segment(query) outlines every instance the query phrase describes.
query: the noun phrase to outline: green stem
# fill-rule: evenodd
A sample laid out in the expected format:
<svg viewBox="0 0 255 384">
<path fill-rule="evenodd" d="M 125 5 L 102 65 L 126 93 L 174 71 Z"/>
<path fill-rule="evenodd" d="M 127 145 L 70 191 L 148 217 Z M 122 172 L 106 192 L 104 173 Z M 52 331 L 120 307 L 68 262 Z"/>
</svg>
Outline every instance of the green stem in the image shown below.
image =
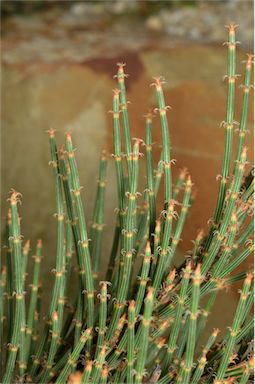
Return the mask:
<svg viewBox="0 0 255 384">
<path fill-rule="evenodd" d="M 204 348 L 203 349 L 201 354 L 199 358 L 198 359 L 198 363 L 193 375 L 192 378 L 191 384 L 199 384 L 207 361 L 206 357 L 209 351 L 213 345 L 218 335 L 219 331 L 218 329 L 215 329 L 212 334 L 209 338 Z"/>
<path fill-rule="evenodd" d="M 98 186 L 96 195 L 94 211 L 93 216 L 93 221 L 91 229 L 91 233 L 90 252 L 93 262 L 93 267 L 95 281 L 97 279 L 100 268 L 100 260 L 102 248 L 102 233 L 104 225 L 104 210 L 105 194 L 106 180 L 107 160 L 105 151 L 103 151 L 101 156 L 99 172 Z"/>
<path fill-rule="evenodd" d="M 227 368 L 229 364 L 231 355 L 235 344 L 237 335 L 240 327 L 243 321 L 243 314 L 249 294 L 250 289 L 252 281 L 252 275 L 248 275 L 244 282 L 243 288 L 241 292 L 240 299 L 237 307 L 232 325 L 229 332 L 228 341 L 222 358 L 220 362 L 216 377 L 218 381 L 222 380 L 225 374 Z"/>
<path fill-rule="evenodd" d="M 192 183 L 189 175 L 185 184 L 185 190 L 180 213 L 176 226 L 171 244 L 171 259 L 172 259 L 173 258 L 178 244 L 180 240 L 180 238 L 185 222 L 187 215 L 188 209 L 190 206 L 190 200 Z M 170 260 L 168 260 L 167 264 L 167 268 L 169 268 L 170 264 Z"/>
<path fill-rule="evenodd" d="M 40 270 L 42 254 L 42 241 L 38 239 L 36 247 L 36 253 L 34 257 L 34 263 L 33 278 L 31 286 L 30 302 L 29 303 L 28 315 L 26 333 L 26 353 L 25 362 L 27 365 L 28 359 L 29 359 L 31 355 L 31 350 L 30 352 L 31 347 L 32 335 L 34 329 L 34 325 L 35 313 L 37 308 L 38 296 L 39 284 Z"/>
<path fill-rule="evenodd" d="M 127 381 L 129 384 L 133 384 L 133 378 L 134 358 L 134 349 L 135 333 L 134 329 L 135 325 L 135 308 L 136 304 L 134 300 L 132 300 L 129 305 L 128 312 L 128 321 L 127 342 Z"/>
<path fill-rule="evenodd" d="M 185 305 L 186 295 L 190 277 L 191 269 L 191 264 L 187 264 L 185 270 L 184 268 L 181 284 L 180 292 L 178 296 L 178 302 L 176 308 L 174 320 L 168 340 L 167 351 L 164 358 L 163 362 L 163 366 L 162 375 L 166 374 L 170 365 L 172 360 L 173 354 L 177 346 L 176 343 L 180 331 L 181 325 L 181 320 L 183 313 L 185 309 Z"/>
<path fill-rule="evenodd" d="M 194 273 L 192 288 L 192 295 L 190 307 L 190 316 L 188 322 L 188 333 L 187 342 L 183 366 L 181 366 L 178 378 L 176 383 L 189 383 L 190 379 L 193 362 L 196 342 L 197 319 L 198 315 L 198 307 L 200 296 L 201 273 L 200 270 L 202 266 L 198 265 Z"/>
<path fill-rule="evenodd" d="M 81 287 L 81 283 L 79 280 L 78 285 L 78 289 L 77 302 L 74 321 L 75 322 L 74 335 L 74 344 L 78 344 L 77 343 L 79 339 L 82 326 L 83 316 L 84 309 L 83 306 L 83 295 Z"/>
<path fill-rule="evenodd" d="M 185 183 L 185 180 L 187 176 L 187 169 L 185 168 L 181 170 L 179 175 L 174 186 L 173 193 L 173 199 L 176 200 L 180 191 L 183 187 Z"/>
<path fill-rule="evenodd" d="M 64 235 L 64 230 L 65 226 L 64 219 L 64 208 L 63 201 L 61 180 L 59 172 L 59 168 L 57 148 L 54 130 L 48 130 L 49 139 L 51 156 L 51 160 L 50 164 L 52 165 L 55 182 L 56 209 L 57 211 L 55 215 L 57 219 L 57 241 L 56 260 L 55 277 L 52 295 L 48 313 L 48 320 L 46 324 L 44 329 L 43 336 L 40 341 L 35 358 L 34 357 L 32 367 L 30 372 L 33 377 L 35 375 L 39 366 L 38 362 L 46 348 L 47 349 L 46 345 L 51 324 L 51 320 L 53 313 L 57 311 L 58 307 L 58 303 L 60 298 L 60 293 L 64 283 L 65 265 Z"/>
<path fill-rule="evenodd" d="M 9 208 L 7 216 L 6 227 L 6 237 L 5 241 L 6 247 L 6 253 L 7 275 L 7 315 L 9 320 L 7 326 L 8 326 L 7 339 L 7 343 L 9 343 L 11 339 L 12 331 L 13 333 L 14 317 L 14 312 L 15 310 L 13 296 L 14 288 L 13 283 L 14 269 L 12 257 L 11 231 L 11 209 Z"/>
<path fill-rule="evenodd" d="M 92 371 L 93 363 L 94 362 L 90 360 L 86 362 L 86 364 L 82 377 L 82 381 L 81 379 L 82 384 L 88 384 L 90 383 L 90 379 L 89 381 Z"/>
<path fill-rule="evenodd" d="M 114 236 L 112 246 L 109 263 L 108 266 L 106 277 L 106 281 L 112 281 L 113 275 L 114 265 L 118 250 L 120 234 L 120 227 L 118 223 L 116 223 L 115 228 Z"/>
<path fill-rule="evenodd" d="M 11 336 L 11 341 L 8 346 L 8 355 L 7 359 L 6 368 L 3 378 L 3 384 L 7 384 L 11 383 L 14 372 L 15 364 L 16 359 L 18 351 L 20 347 L 25 348 L 25 345 L 20 346 L 21 339 L 20 335 L 22 327 L 26 327 L 23 322 L 25 318 L 24 309 L 23 275 L 22 270 L 22 251 L 21 246 L 20 221 L 18 215 L 17 205 L 19 201 L 19 195 L 16 191 L 12 191 L 10 199 L 11 211 L 11 242 L 13 262 L 13 286 L 15 294 L 15 308 L 14 321 L 13 328 Z"/>
<path fill-rule="evenodd" d="M 97 384 L 99 382 L 100 376 L 103 366 L 104 362 L 105 364 L 106 351 L 106 347 L 104 344 L 101 348 L 93 366 L 91 380 L 93 384 Z"/>
<path fill-rule="evenodd" d="M 75 346 L 67 361 L 67 362 L 62 370 L 59 375 L 56 381 L 56 384 L 61 384 L 65 383 L 68 377 L 72 371 L 76 368 L 77 362 L 78 359 L 83 348 L 85 344 L 91 336 L 92 332 L 92 328 L 88 328 L 83 332 L 82 333 L 80 338 L 78 342 Z"/>
<path fill-rule="evenodd" d="M 114 306 L 113 315 L 109 327 L 107 335 L 108 341 L 112 336 L 117 322 L 120 316 L 123 311 L 124 303 L 126 299 L 130 284 L 130 280 L 132 268 L 132 260 L 135 235 L 137 228 L 137 208 L 136 204 L 137 196 L 138 176 L 139 164 L 138 165 L 139 157 L 139 140 L 136 140 L 134 144 L 132 156 L 132 172 L 130 180 L 130 191 L 126 193 L 127 199 L 127 211 L 123 221 L 123 227 L 122 231 L 123 235 L 123 248 L 121 252 L 123 256 L 123 266 L 120 270 L 120 274 L 116 296 L 116 302 Z"/>
<path fill-rule="evenodd" d="M 3 354 L 4 356 L 4 347 L 3 349 L 4 343 L 4 330 L 5 310 L 5 306 L 4 293 L 6 289 L 6 285 L 7 269 L 5 265 L 3 265 L 1 270 L 0 277 L 0 351 L 2 358 L 2 360 L 0 364 L 0 374 L 2 378 L 2 367 L 4 363 Z"/>
<path fill-rule="evenodd" d="M 148 241 L 147 243 L 144 254 L 141 273 L 141 276 L 138 276 L 138 284 L 139 286 L 136 292 L 135 301 L 136 301 L 135 310 L 137 316 L 140 312 L 143 303 L 147 282 L 148 284 L 148 274 L 150 269 L 151 253 L 150 244 Z"/>
<path fill-rule="evenodd" d="M 78 242 L 81 253 L 81 257 L 80 261 L 82 262 L 80 273 L 84 281 L 84 285 L 86 290 L 88 309 L 87 327 L 93 327 L 94 321 L 94 286 L 92 269 L 88 242 L 88 238 L 85 219 L 84 214 L 83 204 L 81 198 L 81 188 L 78 173 L 77 167 L 74 155 L 74 150 L 70 134 L 66 134 L 66 149 L 67 151 L 73 188 L 73 194 L 76 205 L 77 211 L 79 230 L 80 237 Z M 90 349 L 90 343 L 89 346 Z"/>
<path fill-rule="evenodd" d="M 161 181 L 162 177 L 162 176 L 164 173 L 163 156 L 163 150 L 161 153 L 160 160 L 158 162 L 156 170 L 154 172 L 154 187 L 155 197 L 157 197 Z"/>
<path fill-rule="evenodd" d="M 242 109 L 240 123 L 238 139 L 238 143 L 237 152 L 235 158 L 238 161 L 240 161 L 242 152 L 243 150 L 244 142 L 246 134 L 246 130 L 248 113 L 249 102 L 249 98 L 251 87 L 251 71 L 253 55 L 247 54 L 248 58 L 246 64 L 245 78 L 243 88 L 243 96 Z M 235 163 L 235 167 L 236 167 L 238 163 Z"/>
<path fill-rule="evenodd" d="M 131 137 L 130 133 L 129 120 L 128 113 L 126 96 L 125 79 L 126 76 L 124 72 L 124 68 L 125 64 L 121 63 L 118 63 L 118 70 L 117 75 L 118 85 L 120 92 L 120 106 L 122 114 L 122 118 L 124 130 L 124 139 L 125 151 L 127 155 L 127 159 L 128 175 L 131 182 L 132 162 L 132 155 L 131 157 L 132 152 Z"/>
<path fill-rule="evenodd" d="M 153 168 L 152 145 L 152 116 L 150 112 L 146 117 L 146 162 L 147 184 L 148 193 L 149 209 L 150 231 L 150 235 L 154 233 L 155 228 L 156 216 L 156 204 L 154 187 L 153 172 Z"/>
<path fill-rule="evenodd" d="M 59 339 L 60 339 L 60 330 L 59 317 L 58 312 L 53 312 L 52 317 L 52 321 L 51 338 L 49 351 L 45 367 L 43 372 L 41 376 L 40 377 L 40 382 L 43 383 L 47 383 L 50 376 L 50 372 L 52 368 L 54 362 L 54 358 L 57 351 Z"/>
<path fill-rule="evenodd" d="M 247 384 L 249 379 L 253 372 L 254 366 L 254 357 L 252 357 L 246 364 L 244 368 L 243 369 L 243 373 L 240 379 L 239 384 Z"/>
<path fill-rule="evenodd" d="M 99 318 L 98 335 L 96 349 L 95 355 L 95 359 L 97 359 L 102 348 L 106 330 L 107 307 L 107 296 L 108 298 L 107 291 L 107 282 L 103 281 L 101 282 L 100 283 L 101 287 L 101 291 L 99 295 L 100 304 L 99 305 Z"/>
<path fill-rule="evenodd" d="M 139 350 L 137 354 L 137 361 L 136 365 L 135 384 L 139 384 L 142 382 L 144 366 L 145 364 L 148 346 L 149 338 L 149 329 L 152 317 L 151 318 L 152 313 L 154 296 L 153 288 L 149 286 L 148 291 L 146 297 L 144 301 L 145 304 L 142 322 L 140 326 L 141 328 L 141 333 L 140 346 Z"/>
<path fill-rule="evenodd" d="M 162 88 L 162 82 L 161 78 L 155 78 L 155 83 L 158 105 L 159 110 L 161 127 L 162 139 L 163 148 L 162 155 L 162 159 L 164 170 L 164 174 L 165 178 L 164 183 L 164 205 L 166 206 L 172 198 L 172 185 L 171 166 L 170 145 L 170 141 L 168 123 L 166 115 L 167 107 L 165 104 L 164 96 Z"/>
<path fill-rule="evenodd" d="M 219 250 L 223 240 L 226 235 L 227 228 L 229 224 L 236 202 L 240 188 L 246 162 L 247 154 L 247 148 L 244 148 L 242 153 L 240 162 L 239 162 L 234 175 L 234 178 L 231 184 L 227 203 L 222 221 L 218 231 L 216 233 L 207 253 L 204 256 L 204 260 L 202 266 L 202 274 L 206 274 L 210 268 Z"/>
<path fill-rule="evenodd" d="M 166 265 L 167 261 L 170 261 L 172 255 L 171 254 L 171 247 L 170 249 L 169 244 L 172 228 L 172 224 L 174 212 L 174 202 L 172 199 L 168 204 L 164 226 L 161 245 L 160 247 L 158 261 L 156 268 L 152 285 L 153 286 L 155 291 L 155 295 L 156 295 L 160 285 L 166 269 Z"/>
<path fill-rule="evenodd" d="M 227 179 L 229 175 L 230 163 L 232 148 L 233 127 L 234 123 L 234 111 L 235 91 L 236 73 L 235 75 L 236 67 L 236 49 L 235 30 L 236 26 L 231 23 L 228 27 L 228 73 L 226 77 L 228 81 L 227 107 L 226 114 L 226 120 L 223 125 L 226 130 L 225 133 L 225 137 L 224 154 L 221 171 L 222 175 L 217 201 L 213 219 L 213 223 L 208 239 L 207 238 L 206 251 L 209 247 L 210 243 L 212 239 L 213 233 L 217 227 L 221 218 L 223 207 L 227 189 Z"/>
</svg>

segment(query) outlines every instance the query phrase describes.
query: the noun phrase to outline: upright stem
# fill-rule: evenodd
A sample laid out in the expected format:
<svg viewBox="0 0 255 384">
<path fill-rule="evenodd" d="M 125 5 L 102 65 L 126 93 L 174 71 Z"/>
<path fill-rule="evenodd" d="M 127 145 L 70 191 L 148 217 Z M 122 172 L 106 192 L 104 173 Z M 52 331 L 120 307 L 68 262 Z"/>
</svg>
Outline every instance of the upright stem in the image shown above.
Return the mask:
<svg viewBox="0 0 255 384">
<path fill-rule="evenodd" d="M 164 174 L 165 178 L 164 183 L 164 204 L 166 208 L 166 206 L 172 198 L 172 184 L 171 167 L 170 144 L 170 140 L 168 124 L 166 114 L 168 107 L 166 106 L 163 92 L 162 87 L 162 83 L 163 83 L 161 78 L 155 78 L 155 83 L 158 105 L 159 112 L 161 125 L 162 139 L 163 150 L 162 151 L 162 161 L 164 168 Z"/>
<path fill-rule="evenodd" d="M 219 368 L 216 377 L 215 384 L 220 384 L 222 381 L 227 368 L 230 362 L 230 358 L 234 348 L 235 342 L 237 336 L 244 318 L 244 311 L 249 294 L 250 289 L 252 281 L 252 275 L 248 274 L 244 282 L 243 288 L 241 292 L 240 298 L 231 328 L 230 328 L 228 340 L 225 351 L 222 358 L 220 362 Z"/>
<path fill-rule="evenodd" d="M 114 312 L 109 327 L 107 337 L 109 340 L 112 336 L 117 322 L 124 308 L 124 303 L 126 299 L 130 284 L 130 280 L 132 268 L 132 261 L 135 237 L 137 229 L 137 206 L 136 202 L 137 198 L 138 174 L 139 168 L 139 140 L 137 139 L 134 144 L 132 156 L 132 170 L 130 182 L 130 191 L 126 192 L 127 200 L 127 207 L 123 222 L 124 226 L 122 230 L 123 236 L 123 249 L 121 250 L 123 257 L 123 266 L 120 270 L 120 274 L 116 296 L 117 300 L 114 306 Z"/>
<path fill-rule="evenodd" d="M 176 342 L 180 331 L 181 325 L 181 320 L 183 313 L 185 309 L 185 305 L 186 295 L 190 277 L 191 269 L 191 264 L 187 264 L 186 268 L 184 269 L 182 277 L 181 284 L 180 292 L 178 296 L 178 300 L 176 308 L 175 316 L 174 320 L 168 340 L 167 351 L 164 358 L 163 374 L 166 374 L 172 360 L 173 355 L 176 348 L 177 347 Z"/>
<path fill-rule="evenodd" d="M 20 347 L 24 348 L 26 345 L 20 346 L 21 336 L 21 328 L 25 326 L 23 322 L 25 317 L 24 310 L 24 301 L 22 263 L 21 235 L 20 232 L 20 222 L 18 214 L 17 205 L 20 199 L 20 195 L 17 191 L 12 191 L 10 199 L 11 213 L 11 244 L 13 260 L 13 285 L 15 296 L 15 308 L 14 321 L 13 328 L 11 336 L 11 341 L 8 345 L 8 354 L 5 373 L 3 377 L 3 384 L 9 384 L 12 380 L 13 375 L 14 373 L 15 363 L 18 351 Z"/>
<path fill-rule="evenodd" d="M 117 75 L 118 85 L 120 92 L 120 106 L 122 114 L 122 118 L 124 130 L 124 139 L 125 151 L 127 155 L 127 163 L 129 182 L 130 182 L 131 175 L 132 169 L 132 155 L 131 157 L 132 151 L 131 138 L 128 113 L 126 95 L 125 81 L 125 77 L 127 76 L 124 71 L 125 64 L 123 63 L 118 63 L 118 70 Z"/>
<path fill-rule="evenodd" d="M 153 173 L 153 169 L 152 146 L 152 114 L 148 113 L 146 117 L 146 162 L 147 184 L 148 193 L 149 207 L 149 213 L 150 229 L 149 236 L 154 233 L 156 220 L 156 204 L 154 186 Z"/>
<path fill-rule="evenodd" d="M 143 317 L 141 325 L 140 324 L 141 330 L 141 339 L 139 344 L 140 346 L 139 351 L 137 355 L 136 371 L 135 378 L 135 384 L 139 384 L 142 382 L 144 366 L 145 364 L 147 351 L 148 347 L 149 337 L 149 329 L 151 321 L 152 318 L 151 318 L 153 306 L 154 293 L 152 287 L 149 287 L 148 290 L 146 297 L 144 302 L 145 302 Z"/>
<path fill-rule="evenodd" d="M 218 226 L 220 219 L 221 219 L 223 207 L 227 189 L 227 180 L 229 175 L 231 154 L 232 152 L 232 142 L 234 122 L 234 113 L 235 91 L 235 83 L 237 78 L 236 73 L 236 44 L 235 31 L 237 26 L 233 24 L 229 24 L 228 29 L 228 40 L 227 44 L 228 48 L 228 73 L 226 77 L 228 84 L 227 102 L 226 119 L 223 123 L 223 127 L 225 128 L 225 136 L 224 155 L 222 165 L 220 186 L 217 200 L 216 207 L 213 218 L 213 223 L 208 237 L 206 242 L 205 251 L 207 251 L 212 240 L 213 233 Z"/>
<path fill-rule="evenodd" d="M 133 384 L 133 378 L 134 358 L 134 351 L 135 331 L 134 329 L 135 325 L 135 301 L 131 300 L 129 305 L 128 312 L 128 321 L 127 342 L 127 381 L 129 384 Z"/>
<path fill-rule="evenodd" d="M 74 155 L 74 150 L 72 142 L 71 135 L 67 133 L 66 138 L 66 148 L 69 162 L 73 188 L 73 194 L 76 205 L 77 211 L 79 230 L 80 237 L 78 243 L 81 253 L 82 257 L 80 258 L 82 263 L 80 273 L 84 280 L 86 292 L 88 309 L 87 327 L 93 327 L 94 321 L 94 286 L 92 269 L 90 255 L 89 250 L 87 230 L 86 225 L 84 213 L 83 204 L 81 198 L 81 189 L 77 167 Z"/>
<path fill-rule="evenodd" d="M 96 195 L 94 211 L 93 216 L 93 221 L 91 229 L 91 233 L 90 252 L 92 259 L 93 263 L 94 279 L 96 280 L 98 276 L 98 273 L 100 269 L 100 262 L 102 247 L 102 236 L 104 224 L 104 210 L 105 194 L 106 180 L 107 160 L 105 151 L 103 151 L 100 161 L 99 175 L 97 192 Z"/>
<path fill-rule="evenodd" d="M 75 346 L 67 361 L 67 362 L 61 372 L 56 381 L 56 384 L 60 384 L 65 383 L 68 377 L 72 371 L 76 368 L 77 362 L 78 359 L 83 348 L 85 344 L 91 336 L 92 332 L 91 328 L 87 329 L 81 333 L 81 336 L 78 342 Z"/>
<path fill-rule="evenodd" d="M 42 254 L 42 241 L 38 239 L 36 249 L 36 253 L 34 257 L 34 263 L 33 278 L 31 286 L 31 292 L 29 305 L 28 314 L 26 333 L 26 357 L 25 362 L 27 363 L 28 360 L 30 356 L 30 352 L 32 335 L 34 327 L 34 322 L 38 299 L 39 282 L 40 270 Z"/>
<path fill-rule="evenodd" d="M 195 350 L 196 340 L 197 319 L 198 315 L 198 306 L 200 298 L 201 271 L 200 273 L 201 266 L 198 265 L 194 273 L 192 288 L 192 296 L 190 308 L 190 316 L 188 320 L 188 333 L 186 349 L 185 356 L 183 363 L 181 366 L 179 375 L 176 383 L 189 383 L 193 362 Z"/>
<path fill-rule="evenodd" d="M 96 349 L 95 355 L 95 359 L 97 359 L 102 348 L 106 330 L 107 307 L 107 296 L 108 298 L 107 291 L 107 282 L 103 281 L 101 283 L 100 281 L 101 289 L 99 296 L 100 303 L 99 304 L 99 318 L 98 335 Z"/>
</svg>

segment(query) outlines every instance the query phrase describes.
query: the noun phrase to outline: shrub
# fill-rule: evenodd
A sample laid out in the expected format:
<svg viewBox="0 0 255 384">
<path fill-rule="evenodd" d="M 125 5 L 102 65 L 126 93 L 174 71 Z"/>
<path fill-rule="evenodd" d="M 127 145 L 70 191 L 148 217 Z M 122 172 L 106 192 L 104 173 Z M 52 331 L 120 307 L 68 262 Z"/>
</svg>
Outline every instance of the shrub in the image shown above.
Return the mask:
<svg viewBox="0 0 255 384">
<path fill-rule="evenodd" d="M 152 147 L 152 112 L 146 116 L 146 142 L 138 139 L 131 140 L 126 96 L 124 64 L 118 64 L 117 80 L 118 86 L 114 91 L 112 112 L 118 205 L 116 224 L 108 268 L 104 271 L 105 281 L 98 281 L 102 258 L 105 257 L 103 233 L 107 159 L 106 153 L 102 152 L 92 225 L 88 231 L 81 196 L 81 188 L 72 137 L 67 132 L 64 146 L 57 146 L 54 130 L 48 131 L 52 166 L 56 192 L 57 228 L 55 278 L 46 321 L 40 314 L 40 304 L 43 287 L 40 280 L 40 266 L 42 254 L 42 241 L 38 239 L 34 260 L 33 275 L 25 279 L 30 245 L 26 241 L 23 247 L 18 209 L 21 195 L 12 189 L 9 199 L 10 206 L 7 217 L 5 252 L 1 276 L 1 347 L 4 365 L 3 383 L 19 382 L 48 383 L 151 383 L 247 383 L 251 377 L 253 363 L 251 341 L 253 334 L 253 323 L 251 309 L 253 300 L 252 274 L 246 271 L 237 272 L 236 268 L 242 264 L 253 250 L 252 239 L 253 224 L 252 220 L 253 178 L 252 172 L 247 174 L 247 150 L 244 146 L 251 79 L 252 54 L 247 56 L 240 125 L 234 119 L 234 109 L 236 81 L 236 55 L 235 24 L 228 25 L 228 63 L 226 120 L 221 124 L 225 131 L 225 141 L 218 197 L 208 234 L 198 233 L 192 250 L 175 269 L 172 261 L 178 247 L 185 221 L 192 202 L 192 181 L 186 170 L 182 171 L 178 179 L 173 183 L 171 150 L 166 107 L 161 78 L 154 78 L 158 106 L 155 110 L 160 118 L 162 137 L 162 151 L 160 159 L 155 168 Z M 219 329 L 213 329 L 203 349 L 200 342 L 209 315 L 220 291 L 239 281 L 244 281 L 232 323 L 219 339 Z M 146 172 L 146 187 L 140 198 L 138 192 L 140 145 L 145 146 Z M 234 164 L 231 163 L 232 138 L 235 125 L 237 125 L 238 139 Z M 68 290 L 75 279 L 79 283 L 70 303 L 66 300 Z M 164 181 L 164 201 L 159 201 L 158 191 L 162 177 Z M 135 284 L 131 282 L 138 269 Z M 75 261 L 78 269 L 71 271 Z M 25 294 L 29 282 L 29 294 Z"/>
</svg>

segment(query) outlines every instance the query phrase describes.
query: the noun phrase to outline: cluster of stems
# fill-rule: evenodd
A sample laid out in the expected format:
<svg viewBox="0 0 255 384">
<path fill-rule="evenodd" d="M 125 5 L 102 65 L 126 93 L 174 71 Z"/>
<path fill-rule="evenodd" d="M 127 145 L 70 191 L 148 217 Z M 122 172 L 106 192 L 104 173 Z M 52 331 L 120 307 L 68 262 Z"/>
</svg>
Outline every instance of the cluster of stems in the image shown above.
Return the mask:
<svg viewBox="0 0 255 384">
<path fill-rule="evenodd" d="M 162 77 L 154 78 L 156 107 L 146 115 L 144 140 L 131 137 L 125 81 L 126 76 L 124 63 L 119 63 L 116 78 L 117 86 L 113 93 L 112 110 L 114 147 L 113 152 L 116 174 L 117 200 L 116 218 L 110 255 L 106 254 L 104 231 L 108 153 L 103 150 L 100 161 L 98 181 L 92 223 L 84 215 L 84 203 L 72 136 L 67 132 L 64 145 L 58 146 L 54 129 L 49 130 L 50 157 L 55 185 L 56 216 L 56 254 L 53 285 L 50 298 L 43 295 L 45 282 L 40 279 L 40 268 L 44 249 L 43 240 L 37 240 L 31 275 L 27 275 L 32 246 L 29 241 L 23 242 L 18 206 L 22 196 L 13 189 L 10 193 L 3 256 L 1 260 L 0 291 L 1 382 L 5 384 L 16 383 L 37 383 L 128 384 L 157 383 L 200 384 L 249 383 L 252 378 L 253 362 L 252 352 L 253 324 L 252 310 L 253 296 L 252 273 L 241 268 L 253 250 L 252 232 L 253 176 L 247 164 L 247 148 L 245 144 L 251 79 L 252 55 L 248 55 L 245 68 L 240 123 L 236 122 L 235 101 L 237 76 L 236 71 L 236 26 L 231 23 L 228 27 L 228 53 L 226 119 L 221 125 L 225 130 L 225 140 L 218 198 L 208 232 L 199 230 L 191 248 L 178 266 L 173 264 L 189 211 L 193 202 L 191 177 L 186 169 L 182 169 L 177 179 L 173 179 L 170 134 L 168 118 L 168 107 L 165 102 Z M 226 330 L 208 329 L 207 321 L 221 291 L 239 283 L 243 285 L 232 323 Z M 153 119 L 158 117 L 161 125 L 162 151 L 159 159 L 153 153 Z M 145 161 L 146 177 L 144 188 L 139 191 L 143 177 L 139 177 L 140 163 Z M 48 302 L 47 314 L 41 312 L 41 299 Z M 233 148 L 234 125 L 238 131 L 237 146 Z M 206 334 L 210 334 L 203 346 L 200 340 Z M 71 285 L 75 285 L 74 296 L 69 295 Z"/>
</svg>

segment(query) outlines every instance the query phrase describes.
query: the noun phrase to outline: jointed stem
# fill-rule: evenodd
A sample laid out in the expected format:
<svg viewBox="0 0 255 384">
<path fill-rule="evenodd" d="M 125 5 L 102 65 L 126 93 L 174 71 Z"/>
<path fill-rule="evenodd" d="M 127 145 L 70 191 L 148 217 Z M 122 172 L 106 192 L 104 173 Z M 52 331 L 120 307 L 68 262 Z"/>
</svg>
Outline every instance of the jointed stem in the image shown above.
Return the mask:
<svg viewBox="0 0 255 384">
<path fill-rule="evenodd" d="M 13 270 L 14 274 L 13 279 L 13 286 L 15 294 L 15 309 L 13 329 L 11 336 L 11 341 L 8 347 L 8 354 L 5 373 L 3 377 L 3 384 L 8 384 L 12 381 L 17 353 L 20 347 L 25 348 L 25 345 L 20 345 L 21 340 L 20 336 L 21 328 L 25 326 L 24 321 L 25 317 L 24 308 L 25 310 L 24 301 L 22 263 L 21 235 L 20 232 L 20 221 L 18 215 L 17 205 L 19 200 L 19 195 L 16 191 L 12 191 L 10 199 L 11 213 L 11 244 L 13 259 Z"/>
<path fill-rule="evenodd" d="M 81 190 L 78 173 L 76 162 L 75 163 L 74 150 L 70 134 L 66 134 L 66 149 L 67 151 L 73 188 L 73 194 L 76 206 L 78 219 L 79 231 L 80 237 L 78 242 L 78 246 L 80 250 L 81 257 L 80 259 L 81 263 L 80 268 L 81 268 L 80 273 L 84 282 L 84 286 L 86 290 L 87 302 L 88 315 L 87 322 L 88 327 L 93 327 L 94 321 L 94 289 L 93 276 L 88 242 L 88 238 L 84 213 L 83 205 L 80 192 Z"/>
</svg>

